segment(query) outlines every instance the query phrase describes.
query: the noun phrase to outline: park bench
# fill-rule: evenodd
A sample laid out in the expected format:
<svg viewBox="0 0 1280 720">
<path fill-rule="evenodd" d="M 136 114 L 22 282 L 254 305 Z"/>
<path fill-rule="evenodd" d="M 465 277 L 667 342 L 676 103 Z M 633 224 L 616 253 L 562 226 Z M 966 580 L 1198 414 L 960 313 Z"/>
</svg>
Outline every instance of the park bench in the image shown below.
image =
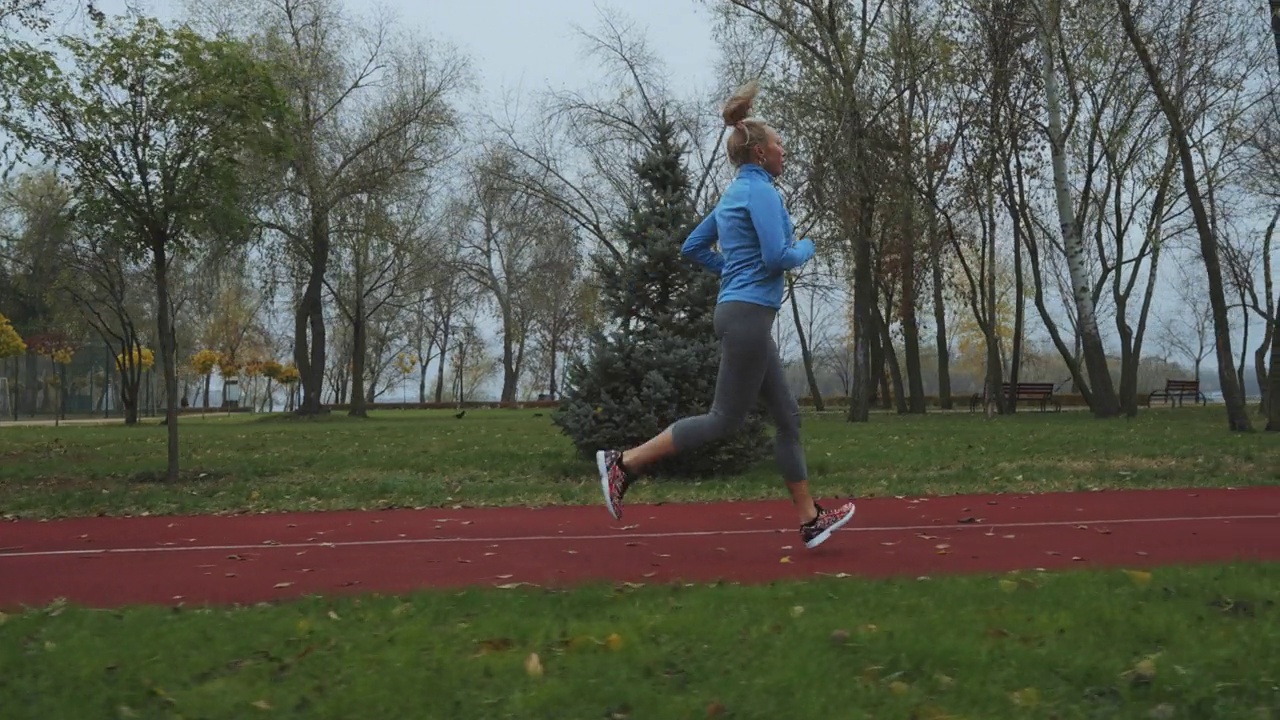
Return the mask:
<svg viewBox="0 0 1280 720">
<path fill-rule="evenodd" d="M 1051 382 L 1020 382 L 1014 385 L 1005 381 L 1002 385 L 1002 392 L 1007 400 L 1026 401 L 1038 402 L 1041 412 L 1047 411 L 1048 404 L 1052 402 L 1056 411 L 1061 411 L 1061 401 L 1054 396 L 1055 384 Z M 973 411 L 982 404 L 983 396 L 976 392 L 970 399 L 970 410 Z"/>
<path fill-rule="evenodd" d="M 1183 380 L 1167 379 L 1163 390 L 1155 390 L 1150 393 L 1148 400 L 1148 406 L 1155 397 L 1163 397 L 1167 403 L 1176 399 L 1178 407 L 1182 405 L 1184 397 L 1191 397 L 1194 401 L 1198 400 L 1203 405 L 1207 405 L 1207 399 L 1199 389 L 1199 380 Z"/>
</svg>

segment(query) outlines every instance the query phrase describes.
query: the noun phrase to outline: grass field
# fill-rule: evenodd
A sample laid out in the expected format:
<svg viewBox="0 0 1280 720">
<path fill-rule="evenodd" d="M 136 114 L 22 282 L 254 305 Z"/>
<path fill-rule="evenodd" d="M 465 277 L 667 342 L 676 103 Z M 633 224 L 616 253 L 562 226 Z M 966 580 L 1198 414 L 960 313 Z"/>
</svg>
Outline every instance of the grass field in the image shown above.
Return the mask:
<svg viewBox="0 0 1280 720">
<path fill-rule="evenodd" d="M 0 510 L 9 517 L 46 517 L 103 514 L 178 513 L 460 505 L 531 505 L 598 502 L 593 462 L 579 459 L 545 412 L 500 410 L 472 411 L 460 420 L 447 411 L 387 411 L 361 421 L 338 415 L 307 422 L 279 416 L 239 416 L 182 419 L 184 479 L 172 484 L 158 480 L 164 467 L 165 429 L 157 424 L 135 426 L 0 427 Z M 1216 486 L 1280 483 L 1280 437 L 1262 432 L 1246 435 L 1227 433 L 1219 407 L 1148 410 L 1135 419 L 1097 421 L 1082 412 L 1029 413 L 988 421 L 978 414 L 958 413 L 913 416 L 877 415 L 867 424 L 848 424 L 839 414 L 805 416 L 803 431 L 815 490 L 825 496 L 1052 490 L 1110 487 Z M 782 491 L 771 461 L 767 460 L 743 477 L 692 482 L 647 483 L 634 491 L 637 499 L 666 501 L 774 497 Z"/>
<path fill-rule="evenodd" d="M 226 609 L 135 608 L 112 612 L 55 606 L 0 619 L 0 703 L 6 718 L 479 718 L 894 718 L 995 720 L 1001 718 L 1274 718 L 1280 706 L 1280 612 L 1280 565 L 1250 565 L 1134 572 L 1078 572 L 880 581 L 837 579 L 758 586 L 589 586 L 562 593 L 523 589 L 420 593 L 400 598 L 309 599 L 284 605 Z"/>
</svg>

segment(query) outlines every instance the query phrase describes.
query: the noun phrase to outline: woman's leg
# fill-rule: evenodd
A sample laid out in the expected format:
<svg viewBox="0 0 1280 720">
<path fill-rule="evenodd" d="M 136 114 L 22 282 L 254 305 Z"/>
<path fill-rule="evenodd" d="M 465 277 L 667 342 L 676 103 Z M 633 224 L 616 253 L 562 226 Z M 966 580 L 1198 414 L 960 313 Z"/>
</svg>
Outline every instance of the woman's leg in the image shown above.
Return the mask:
<svg viewBox="0 0 1280 720">
<path fill-rule="evenodd" d="M 805 457 L 800 437 L 801 418 L 799 406 L 786 381 L 785 373 L 775 344 L 770 340 L 770 355 L 763 380 L 761 392 L 776 428 L 775 443 L 775 458 L 777 466 L 790 495 L 800 523 L 802 538 L 809 548 L 815 547 L 825 541 L 833 531 L 844 525 L 852 518 L 855 508 L 851 501 L 827 511 L 815 503 L 810 493 Z"/>
<path fill-rule="evenodd" d="M 785 374 L 776 346 L 771 339 L 771 354 L 763 380 L 761 393 L 775 426 L 775 460 L 777 468 L 789 492 L 801 523 L 811 522 L 818 513 L 809 491 L 807 467 L 800 437 L 801 418 L 799 406 L 786 381 Z"/>
<path fill-rule="evenodd" d="M 769 359 L 772 342 L 770 333 L 775 313 L 771 308 L 745 303 L 730 302 L 717 305 L 714 322 L 722 346 L 713 405 L 706 414 L 682 418 L 642 445 L 624 451 L 602 450 L 597 453 L 597 463 L 607 507 L 614 518 L 620 518 L 622 498 L 635 478 L 644 468 L 665 457 L 693 449 L 724 437 L 740 428 L 759 394 Z"/>
</svg>

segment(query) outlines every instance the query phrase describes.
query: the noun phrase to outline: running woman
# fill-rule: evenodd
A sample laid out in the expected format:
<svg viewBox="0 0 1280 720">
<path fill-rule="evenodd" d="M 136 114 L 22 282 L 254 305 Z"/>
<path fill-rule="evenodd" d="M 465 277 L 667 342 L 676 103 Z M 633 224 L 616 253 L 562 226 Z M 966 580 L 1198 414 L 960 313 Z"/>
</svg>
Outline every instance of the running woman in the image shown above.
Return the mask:
<svg viewBox="0 0 1280 720">
<path fill-rule="evenodd" d="M 682 253 L 721 277 L 721 288 L 713 318 L 714 329 L 722 349 L 713 404 L 708 414 L 682 418 L 642 445 L 624 451 L 609 449 L 597 451 L 597 463 L 606 506 L 613 518 L 621 519 L 624 496 L 646 466 L 668 455 L 688 452 L 740 429 L 757 397 L 763 396 L 776 428 L 775 459 L 798 516 L 801 536 L 807 548 L 816 547 L 852 518 L 856 508 L 851 501 L 833 509 L 822 509 L 810 495 L 806 462 L 800 439 L 800 409 L 788 386 L 771 329 L 784 297 L 784 272 L 801 266 L 816 254 L 811 239 L 795 240 L 793 223 L 773 182 L 782 172 L 785 154 L 779 134 L 762 120 L 748 117 L 759 86 L 752 81 L 728 99 L 722 113 L 726 127 L 733 128 L 726 142 L 727 156 L 738 172 L 712 212 L 695 228 L 682 245 Z M 712 248 L 718 240 L 720 253 Z"/>
</svg>

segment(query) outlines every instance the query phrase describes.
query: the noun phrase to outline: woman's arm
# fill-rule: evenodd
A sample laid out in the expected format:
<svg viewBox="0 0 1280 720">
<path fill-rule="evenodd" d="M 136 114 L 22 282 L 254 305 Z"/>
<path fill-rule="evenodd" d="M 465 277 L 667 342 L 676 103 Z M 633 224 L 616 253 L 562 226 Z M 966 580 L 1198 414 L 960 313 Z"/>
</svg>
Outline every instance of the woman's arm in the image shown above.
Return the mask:
<svg viewBox="0 0 1280 720">
<path fill-rule="evenodd" d="M 787 220 L 781 197 L 773 187 L 761 183 L 752 185 L 748 206 L 757 235 L 760 241 L 762 258 L 767 268 L 772 272 L 778 273 L 798 267 L 813 257 L 815 250 L 813 243 L 807 238 L 793 244 L 792 239 L 786 232 Z"/>
<path fill-rule="evenodd" d="M 709 270 L 718 273 L 722 270 L 725 261 L 721 254 L 713 250 L 712 246 L 718 238 L 718 230 L 713 209 L 693 230 L 683 244 L 681 250 L 682 255 L 691 258 Z"/>
</svg>

